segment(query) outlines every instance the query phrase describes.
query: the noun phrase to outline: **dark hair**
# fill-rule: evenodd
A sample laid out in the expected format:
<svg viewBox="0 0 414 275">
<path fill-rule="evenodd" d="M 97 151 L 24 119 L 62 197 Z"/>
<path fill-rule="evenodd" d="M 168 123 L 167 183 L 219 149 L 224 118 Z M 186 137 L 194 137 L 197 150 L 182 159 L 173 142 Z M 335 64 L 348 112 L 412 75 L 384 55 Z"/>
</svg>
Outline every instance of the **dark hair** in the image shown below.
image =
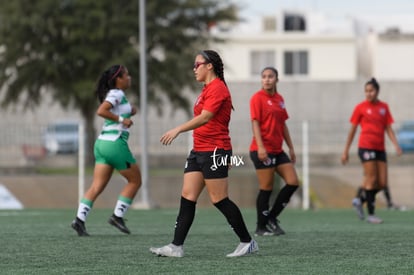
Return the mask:
<svg viewBox="0 0 414 275">
<path fill-rule="evenodd" d="M 266 70 L 270 70 L 274 72 L 277 78 L 278 76 L 278 72 L 276 68 L 269 66 L 267 67 L 266 67 L 260 72 L 262 73 Z"/>
<path fill-rule="evenodd" d="M 379 92 L 380 88 L 380 86 L 376 79 L 373 77 L 368 81 L 366 82 L 365 86 L 367 85 L 371 85 L 373 86 L 375 90 Z"/>
<path fill-rule="evenodd" d="M 116 84 L 116 79 L 117 77 L 121 77 L 124 73 L 125 69 L 122 65 L 113 65 L 103 72 L 97 82 L 95 92 L 98 99 L 101 104 L 104 101 L 107 94 L 109 90 L 114 89 Z"/>
<path fill-rule="evenodd" d="M 225 84 L 227 87 L 227 83 L 225 82 L 224 75 L 224 66 L 221 58 L 218 54 L 218 53 L 212 50 L 204 50 L 199 53 L 201 55 L 202 55 L 205 60 L 213 65 L 214 71 L 214 72 Z"/>
<path fill-rule="evenodd" d="M 213 65 L 214 72 L 219 79 L 227 86 L 227 84 L 224 78 L 224 66 L 221 58 L 218 53 L 212 50 L 204 50 L 199 53 L 205 60 Z M 232 110 L 234 110 L 233 104 L 232 106 Z"/>
</svg>

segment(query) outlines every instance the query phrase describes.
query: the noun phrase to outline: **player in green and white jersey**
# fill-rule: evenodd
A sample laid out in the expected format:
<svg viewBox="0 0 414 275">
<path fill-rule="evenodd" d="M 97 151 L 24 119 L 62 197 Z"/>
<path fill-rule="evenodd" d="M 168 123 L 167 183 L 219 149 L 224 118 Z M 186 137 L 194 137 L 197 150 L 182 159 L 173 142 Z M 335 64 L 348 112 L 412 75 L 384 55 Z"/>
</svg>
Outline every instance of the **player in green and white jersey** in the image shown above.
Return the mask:
<svg viewBox="0 0 414 275">
<path fill-rule="evenodd" d="M 125 213 L 131 204 L 141 185 L 141 175 L 135 159 L 130 150 L 128 145 L 129 129 L 133 123 L 130 117 L 136 114 L 136 108 L 131 106 L 123 92 L 131 86 L 131 79 L 127 68 L 121 65 L 114 65 L 106 70 L 101 76 L 97 84 L 96 93 L 100 103 L 96 114 L 105 119 L 102 130 L 95 143 L 94 147 L 95 165 L 92 185 L 85 193 L 79 204 L 76 218 L 72 222 L 71 226 L 76 231 L 79 236 L 89 236 L 86 230 L 85 222 L 94 202 L 99 195 L 105 188 L 111 177 L 114 169 L 118 170 L 120 174 L 126 178 L 128 182 L 122 190 L 119 196 L 113 213 L 108 222 L 124 233 L 129 234 L 130 230 L 126 226 L 123 218 Z"/>
</svg>

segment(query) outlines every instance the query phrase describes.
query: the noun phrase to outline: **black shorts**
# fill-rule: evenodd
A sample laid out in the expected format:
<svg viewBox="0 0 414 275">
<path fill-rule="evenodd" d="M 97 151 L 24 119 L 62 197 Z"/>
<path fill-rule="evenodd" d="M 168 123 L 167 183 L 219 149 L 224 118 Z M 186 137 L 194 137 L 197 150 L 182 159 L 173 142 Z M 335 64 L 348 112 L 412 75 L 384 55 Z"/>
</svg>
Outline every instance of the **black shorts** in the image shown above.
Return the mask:
<svg viewBox="0 0 414 275">
<path fill-rule="evenodd" d="M 212 179 L 227 178 L 228 176 L 229 165 L 231 161 L 232 150 L 217 149 L 215 151 L 203 152 L 197 152 L 192 150 L 187 158 L 185 166 L 184 173 L 197 171 L 202 172 L 204 179 Z"/>
<path fill-rule="evenodd" d="M 358 148 L 358 154 L 360 159 L 363 164 L 363 162 L 372 161 L 378 161 L 387 162 L 386 152 L 384 151 L 374 150 L 370 149 Z"/>
<path fill-rule="evenodd" d="M 269 159 L 266 162 L 259 160 L 257 151 L 251 151 L 250 153 L 250 157 L 256 169 L 264 169 L 269 168 L 276 167 L 279 165 L 287 163 L 291 163 L 290 159 L 289 158 L 285 152 L 282 152 L 278 154 L 268 154 Z"/>
</svg>

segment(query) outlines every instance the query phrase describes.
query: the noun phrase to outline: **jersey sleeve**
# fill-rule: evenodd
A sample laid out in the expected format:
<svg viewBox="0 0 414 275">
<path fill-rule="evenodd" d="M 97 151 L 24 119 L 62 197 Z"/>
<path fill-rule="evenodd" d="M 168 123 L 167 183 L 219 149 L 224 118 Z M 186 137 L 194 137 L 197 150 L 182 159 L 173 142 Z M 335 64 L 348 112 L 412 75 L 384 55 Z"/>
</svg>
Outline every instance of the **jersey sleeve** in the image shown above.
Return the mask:
<svg viewBox="0 0 414 275">
<path fill-rule="evenodd" d="M 285 117 L 283 117 L 285 121 L 288 120 L 289 117 L 286 106 L 283 96 L 279 95 L 281 100 L 281 104 L 284 106 L 281 106 L 283 110 L 283 116 Z"/>
<path fill-rule="evenodd" d="M 395 122 L 394 121 L 394 120 L 389 108 L 389 107 L 386 103 L 386 125 L 390 125 Z"/>
<path fill-rule="evenodd" d="M 350 120 L 351 124 L 356 125 L 358 125 L 360 123 L 361 119 L 360 105 L 357 105 L 354 109 L 354 110 L 350 118 Z"/>
<path fill-rule="evenodd" d="M 261 116 L 259 100 L 259 98 L 256 93 L 255 95 L 253 95 L 250 101 L 250 113 L 251 121 L 256 120 L 256 121 L 260 121 Z"/>
<path fill-rule="evenodd" d="M 213 90 L 206 94 L 205 98 L 204 99 L 205 101 L 202 109 L 210 112 L 214 114 L 216 114 L 225 100 L 228 95 L 228 94 L 221 90 L 217 89 Z"/>
<path fill-rule="evenodd" d="M 113 106 L 119 105 L 121 103 L 123 95 L 121 91 L 119 90 L 110 90 L 107 95 L 105 99 L 105 101 L 108 101 Z"/>
</svg>

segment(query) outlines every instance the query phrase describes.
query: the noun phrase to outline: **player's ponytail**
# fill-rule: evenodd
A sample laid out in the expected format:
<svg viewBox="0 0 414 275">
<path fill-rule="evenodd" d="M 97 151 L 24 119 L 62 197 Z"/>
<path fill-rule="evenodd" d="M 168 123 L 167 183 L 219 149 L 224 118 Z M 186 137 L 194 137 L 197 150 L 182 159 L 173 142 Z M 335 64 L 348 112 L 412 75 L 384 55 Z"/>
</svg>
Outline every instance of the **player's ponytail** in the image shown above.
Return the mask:
<svg viewBox="0 0 414 275">
<path fill-rule="evenodd" d="M 96 86 L 95 93 L 100 103 L 104 101 L 109 90 L 116 88 L 116 79 L 117 77 L 121 77 L 123 74 L 123 66 L 121 65 L 113 65 L 102 73 L 102 74 L 98 80 Z"/>
<path fill-rule="evenodd" d="M 367 81 L 365 85 L 372 85 L 377 92 L 379 92 L 380 88 L 380 86 L 376 79 L 373 77 L 368 81 Z"/>
</svg>

